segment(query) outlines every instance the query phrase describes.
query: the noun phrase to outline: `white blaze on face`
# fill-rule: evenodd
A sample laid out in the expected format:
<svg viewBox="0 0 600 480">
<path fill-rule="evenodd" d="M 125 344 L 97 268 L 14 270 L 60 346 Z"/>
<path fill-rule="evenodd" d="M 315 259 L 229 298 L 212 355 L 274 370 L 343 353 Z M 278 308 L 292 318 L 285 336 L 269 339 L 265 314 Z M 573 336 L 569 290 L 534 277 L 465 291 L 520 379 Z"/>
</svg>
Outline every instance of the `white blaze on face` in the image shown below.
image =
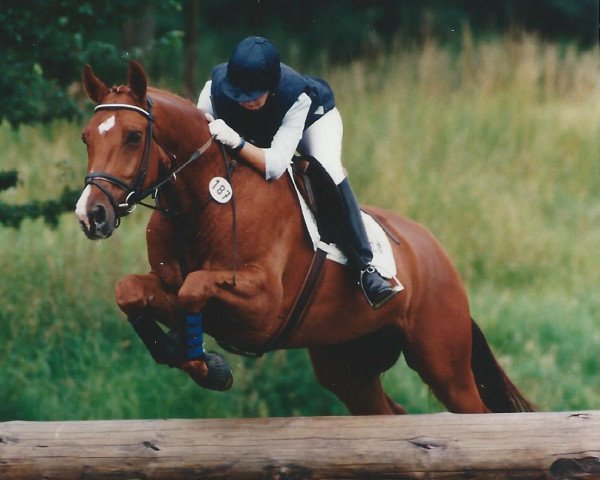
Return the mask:
<svg viewBox="0 0 600 480">
<path fill-rule="evenodd" d="M 80 221 L 84 223 L 89 230 L 90 227 L 87 212 L 87 205 L 91 190 L 91 185 L 87 185 L 80 197 L 76 205 L 75 212 Z"/>
<path fill-rule="evenodd" d="M 115 123 L 115 115 L 113 115 L 99 125 L 98 130 L 100 134 L 104 134 L 114 127 Z"/>
</svg>

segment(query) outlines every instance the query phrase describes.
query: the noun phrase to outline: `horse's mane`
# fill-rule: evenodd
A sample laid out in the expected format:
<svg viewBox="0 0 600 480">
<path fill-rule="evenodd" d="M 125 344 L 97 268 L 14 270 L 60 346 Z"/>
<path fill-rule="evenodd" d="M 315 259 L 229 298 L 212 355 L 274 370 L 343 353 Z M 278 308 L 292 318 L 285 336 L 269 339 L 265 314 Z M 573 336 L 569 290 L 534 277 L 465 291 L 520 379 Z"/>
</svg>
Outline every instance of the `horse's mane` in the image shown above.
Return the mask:
<svg viewBox="0 0 600 480">
<path fill-rule="evenodd" d="M 170 104 L 176 103 L 180 107 L 187 107 L 196 110 L 197 108 L 195 104 L 189 99 L 183 97 L 167 90 L 149 86 L 147 92 L 148 96 L 154 98 L 158 98 L 163 101 Z"/>
</svg>

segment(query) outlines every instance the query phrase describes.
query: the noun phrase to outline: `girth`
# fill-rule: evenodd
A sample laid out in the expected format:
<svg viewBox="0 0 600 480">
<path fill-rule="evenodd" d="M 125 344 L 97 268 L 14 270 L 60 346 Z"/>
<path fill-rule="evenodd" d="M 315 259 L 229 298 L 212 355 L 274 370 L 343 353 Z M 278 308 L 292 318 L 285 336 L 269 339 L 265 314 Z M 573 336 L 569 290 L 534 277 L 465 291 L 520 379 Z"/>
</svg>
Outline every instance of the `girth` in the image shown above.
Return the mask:
<svg viewBox="0 0 600 480">
<path fill-rule="evenodd" d="M 264 347 L 265 351 L 275 350 L 281 344 L 289 338 L 291 334 L 299 325 L 304 317 L 310 302 L 318 285 L 320 279 L 327 253 L 327 252 L 318 247 L 315 252 L 306 276 L 302 286 L 291 310 L 277 332 Z"/>
</svg>

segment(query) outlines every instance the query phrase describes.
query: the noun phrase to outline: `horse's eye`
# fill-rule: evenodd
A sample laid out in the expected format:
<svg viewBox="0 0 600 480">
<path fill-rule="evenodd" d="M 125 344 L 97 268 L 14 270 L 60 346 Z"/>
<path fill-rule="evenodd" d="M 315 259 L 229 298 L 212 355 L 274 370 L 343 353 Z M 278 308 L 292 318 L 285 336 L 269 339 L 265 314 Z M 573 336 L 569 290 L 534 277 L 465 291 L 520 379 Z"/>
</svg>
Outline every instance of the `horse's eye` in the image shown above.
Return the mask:
<svg viewBox="0 0 600 480">
<path fill-rule="evenodd" d="M 139 143 L 142 137 L 142 133 L 135 131 L 133 131 L 128 133 L 126 139 L 126 143 L 135 145 Z"/>
</svg>

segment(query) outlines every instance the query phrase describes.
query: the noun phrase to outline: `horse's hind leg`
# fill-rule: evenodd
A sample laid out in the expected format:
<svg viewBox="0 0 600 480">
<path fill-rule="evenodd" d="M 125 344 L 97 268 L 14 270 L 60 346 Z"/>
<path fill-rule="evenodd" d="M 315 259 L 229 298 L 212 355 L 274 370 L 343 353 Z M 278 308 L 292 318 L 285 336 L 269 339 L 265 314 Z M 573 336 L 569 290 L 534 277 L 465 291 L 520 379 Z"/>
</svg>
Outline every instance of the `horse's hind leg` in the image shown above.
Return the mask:
<svg viewBox="0 0 600 480">
<path fill-rule="evenodd" d="M 456 413 L 485 413 L 489 411 L 480 397 L 471 367 L 471 321 L 468 314 L 464 315 L 457 312 L 449 314 L 452 310 L 448 308 L 445 315 L 439 310 L 435 312 L 430 311 L 427 315 L 420 315 L 412 328 L 404 330 L 406 342 L 404 348 L 405 358 L 409 366 L 419 374 L 422 379 L 449 411 Z"/>
<path fill-rule="evenodd" d="M 390 329 L 387 328 L 345 344 L 308 349 L 317 379 L 321 385 L 333 392 L 346 406 L 352 415 L 401 414 L 407 413 L 403 407 L 392 401 L 383 390 L 380 378 L 380 374 L 391 367 L 397 360 L 401 352 L 401 345 L 400 336 Z"/>
</svg>

